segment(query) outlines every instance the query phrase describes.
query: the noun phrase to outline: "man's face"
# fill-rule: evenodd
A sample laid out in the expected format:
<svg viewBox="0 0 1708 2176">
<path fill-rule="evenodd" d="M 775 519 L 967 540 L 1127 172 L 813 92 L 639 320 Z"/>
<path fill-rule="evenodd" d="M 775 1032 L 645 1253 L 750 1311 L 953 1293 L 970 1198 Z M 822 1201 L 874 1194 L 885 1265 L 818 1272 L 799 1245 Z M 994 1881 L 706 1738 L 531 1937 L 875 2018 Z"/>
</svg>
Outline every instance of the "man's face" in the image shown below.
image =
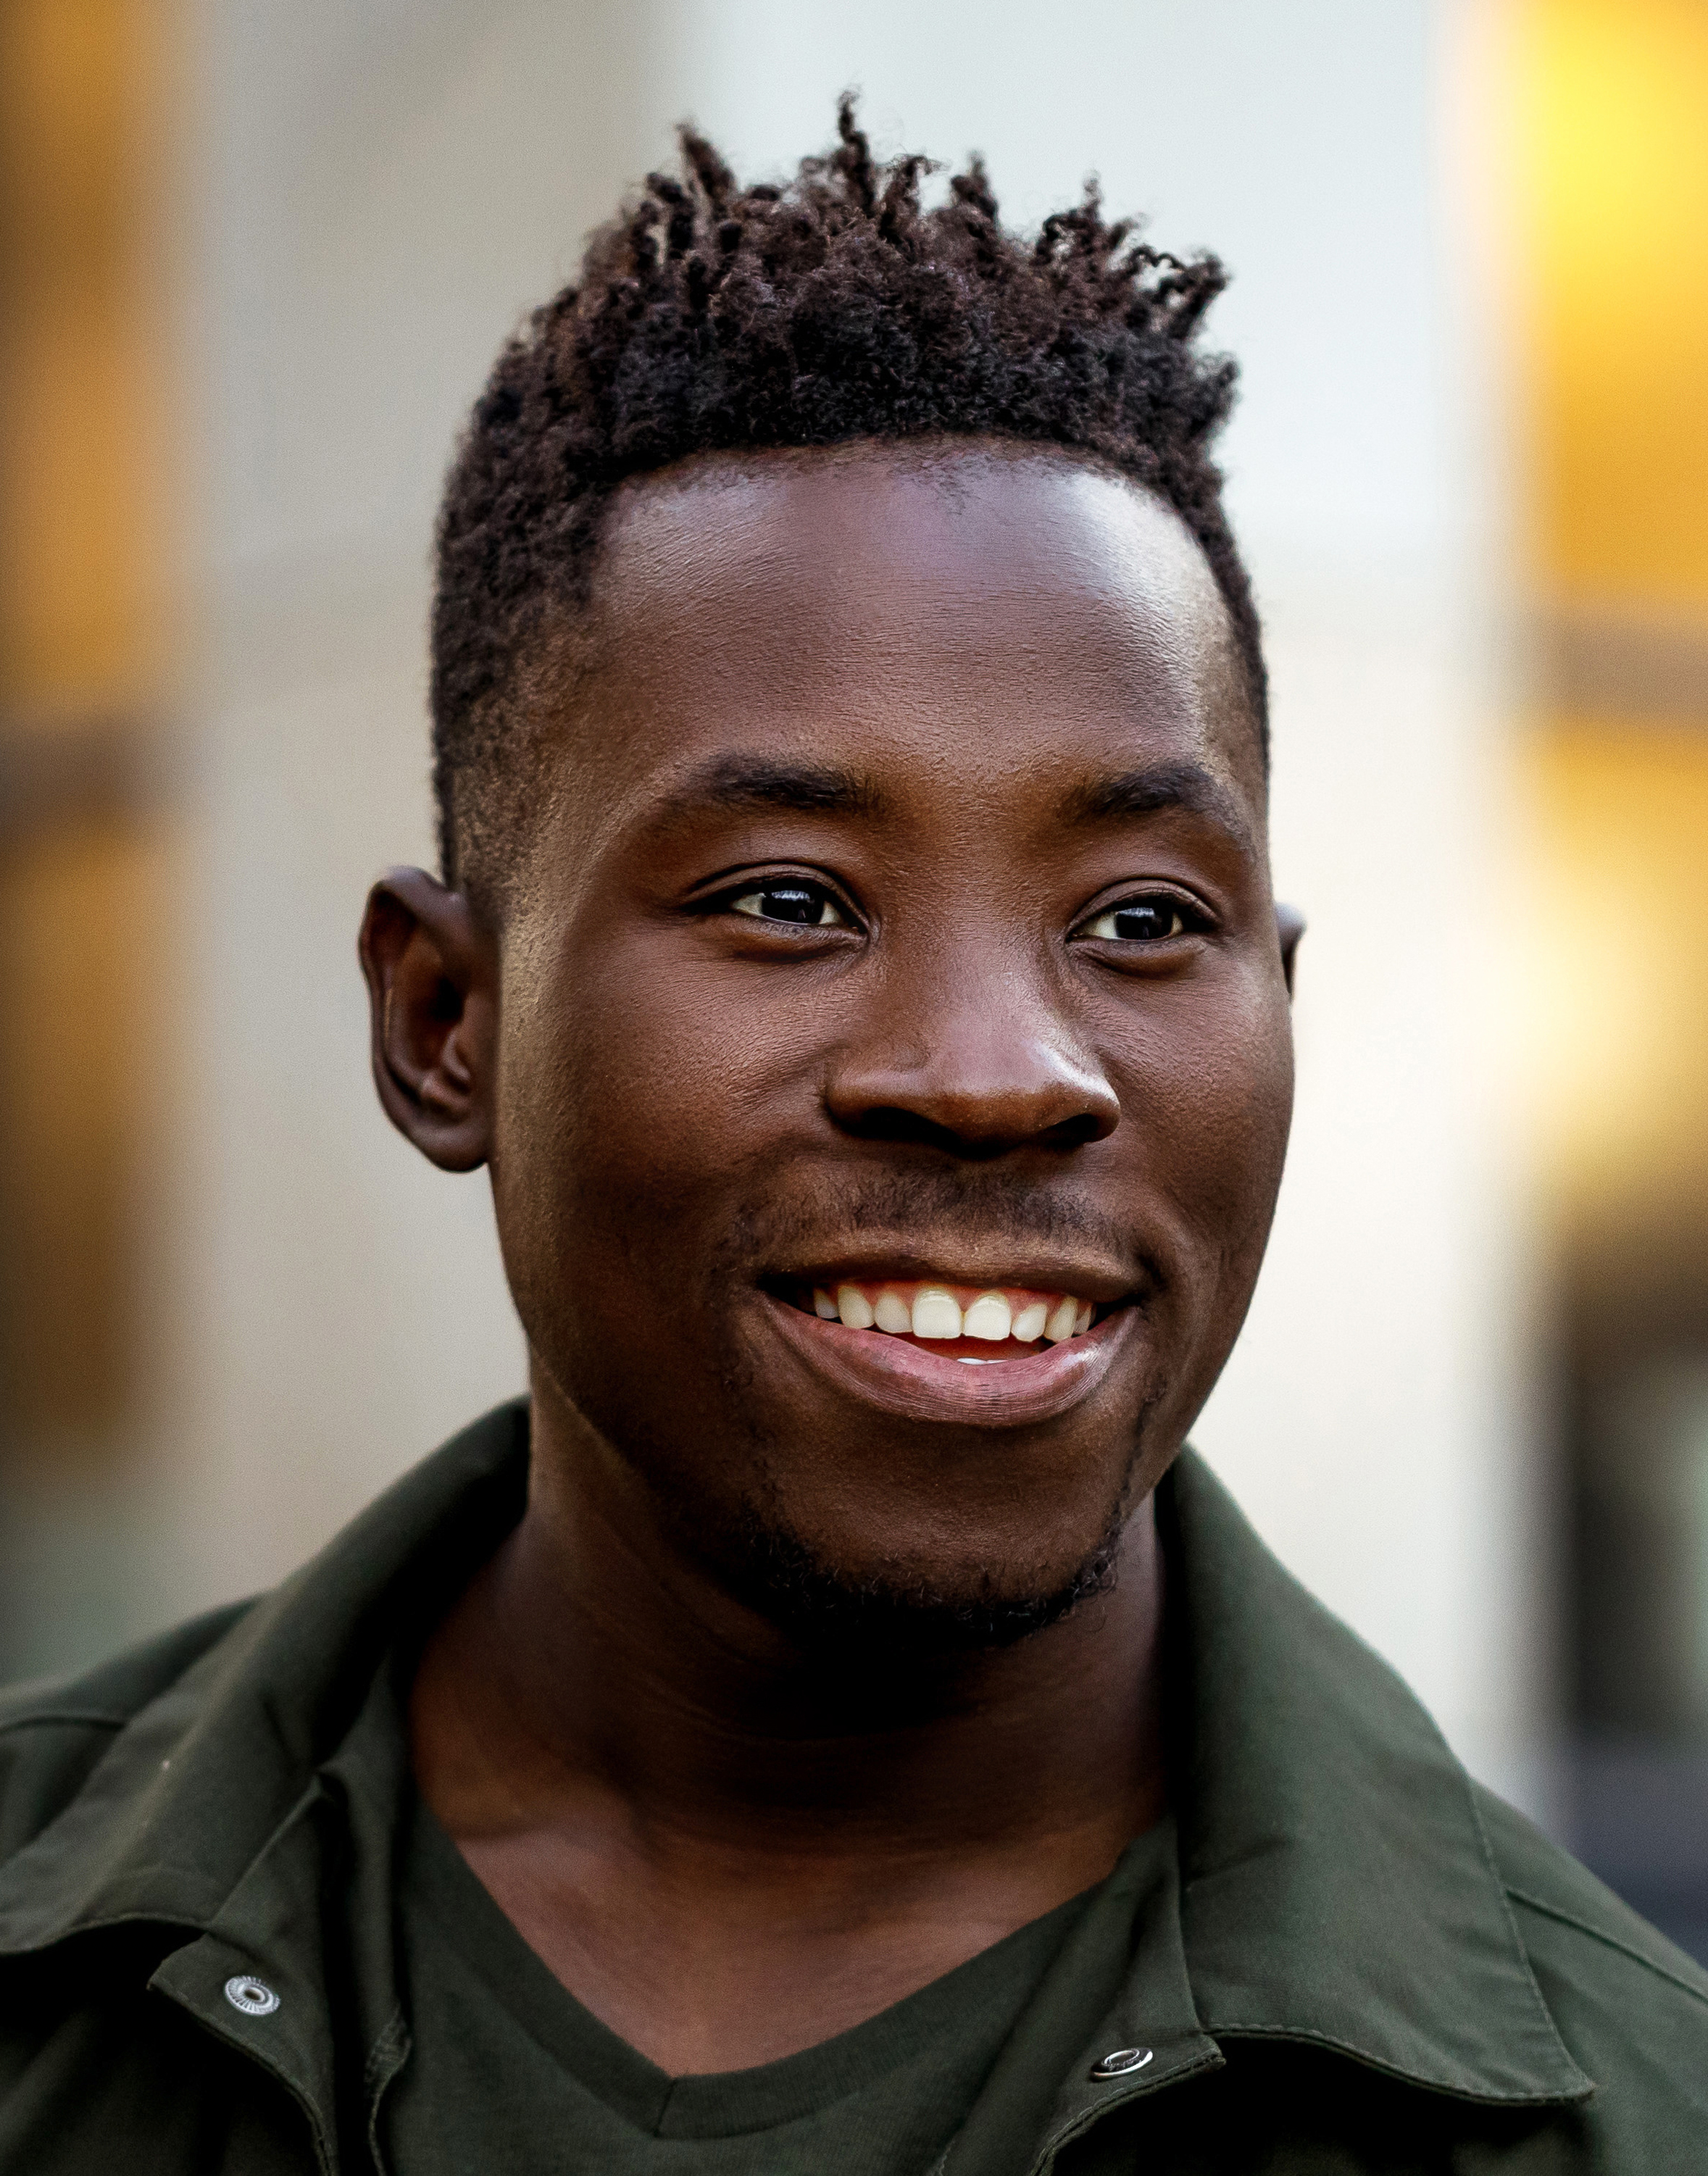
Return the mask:
<svg viewBox="0 0 1708 2176">
<path fill-rule="evenodd" d="M 851 1602 L 1009 1634 L 1042 1620 L 1082 1585 L 1127 1509 L 1160 1478 L 1221 1368 L 1248 1304 L 1280 1181 L 1292 1101 L 1289 1016 L 1268 877 L 1262 766 L 1218 591 L 1178 519 L 1139 488 L 1077 460 L 972 444 L 924 455 L 878 447 L 707 460 L 628 487 L 613 509 L 596 579 L 593 660 L 550 739 L 539 812 L 503 934 L 492 1165 L 504 1259 L 537 1364 L 606 1456 L 715 1572 L 785 1616 Z"/>
</svg>

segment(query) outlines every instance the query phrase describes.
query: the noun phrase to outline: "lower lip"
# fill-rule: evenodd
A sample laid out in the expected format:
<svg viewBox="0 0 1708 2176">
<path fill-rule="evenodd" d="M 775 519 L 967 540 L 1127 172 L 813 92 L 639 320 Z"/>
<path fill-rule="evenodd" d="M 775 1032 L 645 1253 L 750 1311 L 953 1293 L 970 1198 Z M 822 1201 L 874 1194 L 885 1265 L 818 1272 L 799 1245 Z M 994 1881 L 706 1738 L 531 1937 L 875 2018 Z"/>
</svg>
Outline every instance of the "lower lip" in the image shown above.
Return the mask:
<svg viewBox="0 0 1708 2176">
<path fill-rule="evenodd" d="M 1085 1399 L 1101 1384 L 1139 1315 L 1135 1307 L 1123 1306 L 1083 1334 L 1037 1352 L 976 1364 L 878 1331 L 856 1330 L 808 1314 L 768 1294 L 760 1295 L 782 1340 L 808 1364 L 842 1393 L 897 1417 L 917 1422 L 1000 1428 L 1028 1426 L 1058 1417 Z"/>
</svg>

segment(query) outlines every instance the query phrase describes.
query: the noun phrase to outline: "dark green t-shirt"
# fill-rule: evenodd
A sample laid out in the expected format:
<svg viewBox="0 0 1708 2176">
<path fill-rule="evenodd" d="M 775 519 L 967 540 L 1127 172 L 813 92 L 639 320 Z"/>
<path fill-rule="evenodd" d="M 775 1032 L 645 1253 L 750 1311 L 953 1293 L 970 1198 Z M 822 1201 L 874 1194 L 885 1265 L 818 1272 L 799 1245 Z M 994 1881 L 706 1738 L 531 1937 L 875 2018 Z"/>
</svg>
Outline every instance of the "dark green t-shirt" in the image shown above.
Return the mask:
<svg viewBox="0 0 1708 2176">
<path fill-rule="evenodd" d="M 1172 1836 L 1160 1829 L 1129 1850 L 1114 1875 L 864 2023 L 799 2054 L 747 2070 L 673 2078 L 632 2048 L 574 1999 L 503 1914 L 429 1811 L 416 1800 L 400 1840 L 396 1891 L 402 1990 L 414 2045 L 386 2110 L 392 2165 L 421 2176 L 927 2176 L 967 2119 L 1021 2019 L 1064 1952 L 1092 1947 L 1128 1959 L 1135 1908 Z M 1107 1987 L 1088 1995 L 1084 2030 L 1093 2030 Z"/>
</svg>

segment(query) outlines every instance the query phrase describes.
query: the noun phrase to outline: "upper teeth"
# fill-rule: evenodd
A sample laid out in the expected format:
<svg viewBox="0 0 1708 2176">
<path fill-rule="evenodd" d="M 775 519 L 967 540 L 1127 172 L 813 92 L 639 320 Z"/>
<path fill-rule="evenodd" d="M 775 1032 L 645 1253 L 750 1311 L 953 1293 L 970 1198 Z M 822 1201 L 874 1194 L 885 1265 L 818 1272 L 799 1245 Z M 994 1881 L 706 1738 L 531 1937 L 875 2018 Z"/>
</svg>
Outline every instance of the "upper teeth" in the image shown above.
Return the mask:
<svg viewBox="0 0 1708 2176">
<path fill-rule="evenodd" d="M 1090 1328 L 1094 1303 L 1068 1293 L 1043 1293 L 1018 1289 L 955 1290 L 944 1284 L 887 1282 L 873 1287 L 843 1281 L 832 1292 L 819 1287 L 813 1293 L 817 1315 L 860 1330 L 875 1329 L 933 1341 L 948 1341 L 966 1337 L 997 1343 L 1011 1339 L 1022 1342 L 1062 1341 Z"/>
</svg>

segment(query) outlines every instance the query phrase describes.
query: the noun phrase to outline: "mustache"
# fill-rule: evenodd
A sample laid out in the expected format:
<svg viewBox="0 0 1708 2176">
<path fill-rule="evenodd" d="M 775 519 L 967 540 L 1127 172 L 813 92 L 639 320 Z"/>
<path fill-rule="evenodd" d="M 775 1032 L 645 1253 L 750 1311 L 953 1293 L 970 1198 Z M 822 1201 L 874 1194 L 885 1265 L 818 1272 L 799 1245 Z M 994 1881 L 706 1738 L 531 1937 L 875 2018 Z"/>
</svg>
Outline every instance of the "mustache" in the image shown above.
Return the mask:
<svg viewBox="0 0 1708 2176">
<path fill-rule="evenodd" d="M 1079 1245 L 1103 1259 L 1161 1280 L 1161 1267 L 1140 1245 L 1134 1229 L 1108 1216 L 1075 1190 L 1020 1183 L 983 1168 L 872 1172 L 815 1186 L 808 1199 L 770 1198 L 742 1205 L 720 1250 L 721 1269 L 781 1266 L 851 1238 L 873 1233 L 905 1236 L 916 1243 L 1000 1238 L 1063 1250 Z"/>
</svg>

